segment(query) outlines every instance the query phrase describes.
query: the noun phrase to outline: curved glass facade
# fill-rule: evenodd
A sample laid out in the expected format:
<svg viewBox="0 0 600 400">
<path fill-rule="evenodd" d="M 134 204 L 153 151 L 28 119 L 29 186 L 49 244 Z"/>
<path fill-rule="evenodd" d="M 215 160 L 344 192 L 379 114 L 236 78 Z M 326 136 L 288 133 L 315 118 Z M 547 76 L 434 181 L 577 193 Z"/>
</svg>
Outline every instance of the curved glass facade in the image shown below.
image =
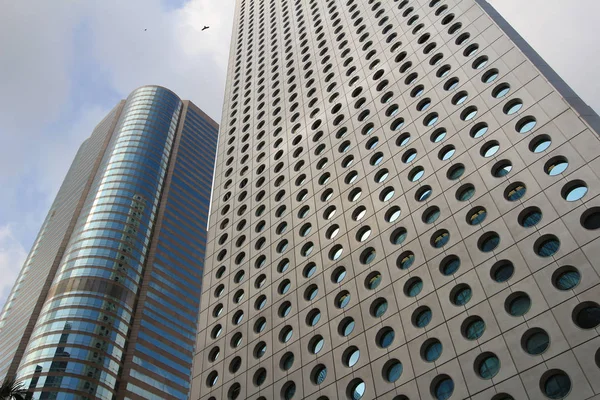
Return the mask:
<svg viewBox="0 0 600 400">
<path fill-rule="evenodd" d="M 151 239 L 183 103 L 173 92 L 159 87 L 142 87 L 133 92 L 128 98 L 75 226 L 21 362 L 17 377 L 41 399 L 84 398 L 110 399 L 117 394 L 117 382 L 123 363 L 127 337 L 130 330 L 148 254 Z"/>
</svg>

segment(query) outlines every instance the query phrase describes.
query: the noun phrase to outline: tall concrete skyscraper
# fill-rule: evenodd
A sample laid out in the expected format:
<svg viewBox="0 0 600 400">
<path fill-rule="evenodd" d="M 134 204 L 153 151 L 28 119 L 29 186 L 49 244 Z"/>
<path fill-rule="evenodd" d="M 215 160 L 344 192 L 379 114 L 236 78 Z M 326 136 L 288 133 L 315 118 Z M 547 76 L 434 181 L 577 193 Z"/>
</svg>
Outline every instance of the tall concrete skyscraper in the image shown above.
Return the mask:
<svg viewBox="0 0 600 400">
<path fill-rule="evenodd" d="M 147 86 L 136 90 L 109 113 L 82 145 L 60 189 L 6 304 L 0 320 L 0 377 L 15 376 L 30 390 L 29 399 L 188 398 L 205 249 L 207 222 L 216 149 L 218 125 L 192 103 L 180 100 L 173 92 L 161 87 Z"/>
<path fill-rule="evenodd" d="M 600 148 L 600 119 L 484 0 L 237 0 L 212 204 L 198 338 L 190 399 L 364 399 L 474 399 L 479 400 L 588 399 L 600 397 Z"/>
</svg>

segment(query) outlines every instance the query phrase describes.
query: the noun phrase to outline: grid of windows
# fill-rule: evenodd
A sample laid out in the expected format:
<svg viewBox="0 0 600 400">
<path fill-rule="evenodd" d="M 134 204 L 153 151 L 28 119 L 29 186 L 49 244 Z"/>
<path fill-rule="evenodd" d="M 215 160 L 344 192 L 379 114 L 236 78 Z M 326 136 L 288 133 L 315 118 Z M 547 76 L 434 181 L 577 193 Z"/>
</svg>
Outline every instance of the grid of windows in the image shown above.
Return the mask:
<svg viewBox="0 0 600 400">
<path fill-rule="evenodd" d="M 202 399 L 266 398 L 266 385 L 273 398 L 423 398 L 425 392 L 437 399 L 464 398 L 489 390 L 504 379 L 514 383 L 513 398 L 525 398 L 526 391 L 568 393 L 585 360 L 566 347 L 552 349 L 556 339 L 565 340 L 564 331 L 588 333 L 570 347 L 598 346 L 596 327 L 600 322 L 596 299 L 600 277 L 587 258 L 599 235 L 595 195 L 599 177 L 585 166 L 598 156 L 587 151 L 585 141 L 600 150 L 600 140 L 580 120 L 474 0 L 342 0 L 243 0 L 238 3 L 222 128 L 209 241 L 212 247 L 201 306 L 208 326 L 200 331 L 202 369 L 194 371 L 193 394 Z M 543 354 L 570 362 L 546 377 Z M 517 375 L 535 366 L 538 386 L 524 388 Z M 218 347 L 226 349 L 223 360 L 210 361 L 207 356 Z M 241 289 L 248 293 L 247 301 L 235 302 L 235 294 Z M 260 310 L 248 306 L 264 296 Z M 580 124 L 566 130 L 565 118 Z M 261 386 L 250 378 L 260 370 Z M 260 331 L 245 328 L 260 320 Z M 582 272 L 591 280 L 584 286 L 580 285 Z M 244 368 L 226 369 L 234 360 Z M 524 352 L 523 357 L 509 357 L 512 351 Z M 579 390 L 593 393 L 587 382 Z M 219 325 L 219 337 L 209 335 Z"/>
</svg>

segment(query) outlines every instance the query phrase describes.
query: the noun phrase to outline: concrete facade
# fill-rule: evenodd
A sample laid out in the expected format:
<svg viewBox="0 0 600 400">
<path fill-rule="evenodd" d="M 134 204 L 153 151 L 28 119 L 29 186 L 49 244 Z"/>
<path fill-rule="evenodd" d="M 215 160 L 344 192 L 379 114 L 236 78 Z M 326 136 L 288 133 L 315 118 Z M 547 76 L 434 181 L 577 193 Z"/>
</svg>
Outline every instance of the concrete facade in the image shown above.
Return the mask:
<svg viewBox="0 0 600 400">
<path fill-rule="evenodd" d="M 588 399 L 600 396 L 600 284 L 600 145 L 597 117 L 484 0 L 237 0 L 217 160 L 191 399 L 396 399 Z"/>
</svg>

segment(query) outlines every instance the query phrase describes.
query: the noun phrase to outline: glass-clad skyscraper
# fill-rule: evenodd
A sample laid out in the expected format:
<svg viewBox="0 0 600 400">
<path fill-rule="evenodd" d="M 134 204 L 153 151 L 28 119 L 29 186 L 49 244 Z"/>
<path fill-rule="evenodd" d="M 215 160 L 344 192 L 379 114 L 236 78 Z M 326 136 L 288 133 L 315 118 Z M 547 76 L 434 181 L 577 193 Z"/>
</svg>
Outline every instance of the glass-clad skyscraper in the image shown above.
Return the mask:
<svg viewBox="0 0 600 400">
<path fill-rule="evenodd" d="M 147 86 L 136 90 L 101 122 L 80 150 L 59 192 L 1 316 L 0 345 L 2 375 L 15 376 L 24 383 L 33 399 L 184 398 L 188 396 L 206 241 L 206 231 L 217 138 L 218 125 L 193 104 L 179 99 L 173 92 L 161 87 Z"/>
<path fill-rule="evenodd" d="M 434 400 L 485 400 L 598 399 L 600 393 L 600 120 L 485 0 L 237 0 L 216 166 L 198 337 L 191 394 L 191 400 L 301 400 Z"/>
</svg>

